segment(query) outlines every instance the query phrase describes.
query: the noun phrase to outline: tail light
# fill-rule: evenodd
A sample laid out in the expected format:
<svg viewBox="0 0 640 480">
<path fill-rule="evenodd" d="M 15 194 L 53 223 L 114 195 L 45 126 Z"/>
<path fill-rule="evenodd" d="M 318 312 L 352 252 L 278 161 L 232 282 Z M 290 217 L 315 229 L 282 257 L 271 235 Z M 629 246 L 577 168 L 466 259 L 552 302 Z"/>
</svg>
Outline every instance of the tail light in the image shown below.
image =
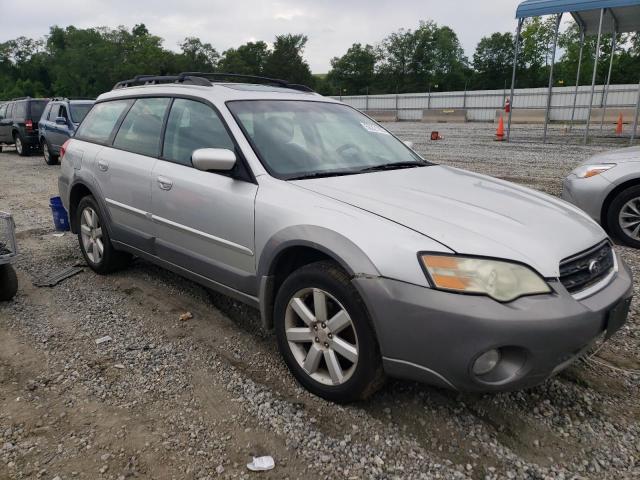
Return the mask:
<svg viewBox="0 0 640 480">
<path fill-rule="evenodd" d="M 25 121 L 25 127 L 28 132 L 34 131 L 33 130 L 33 121 L 29 119 Z"/>
<path fill-rule="evenodd" d="M 65 154 L 69 143 L 70 143 L 70 139 L 68 140 L 66 140 L 62 146 L 61 146 L 59 154 L 59 159 L 61 162 Z"/>
</svg>

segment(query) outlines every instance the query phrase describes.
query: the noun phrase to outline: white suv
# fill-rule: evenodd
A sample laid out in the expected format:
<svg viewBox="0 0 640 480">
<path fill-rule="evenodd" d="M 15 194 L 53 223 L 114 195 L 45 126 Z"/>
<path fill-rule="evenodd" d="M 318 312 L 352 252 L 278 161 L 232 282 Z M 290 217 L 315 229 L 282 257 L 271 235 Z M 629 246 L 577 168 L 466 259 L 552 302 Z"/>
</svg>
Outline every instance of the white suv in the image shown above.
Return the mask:
<svg viewBox="0 0 640 480">
<path fill-rule="evenodd" d="M 273 327 L 287 366 L 303 386 L 326 399 L 343 402 L 363 398 L 375 391 L 386 374 L 462 390 L 488 391 L 520 388 L 539 383 L 568 365 L 598 339 L 612 335 L 626 320 L 632 289 L 631 273 L 614 250 L 605 232 L 581 211 L 556 198 L 492 178 L 427 162 L 377 123 L 348 106 L 283 81 L 252 78 L 250 84 L 214 82 L 225 75 L 184 74 L 170 77 L 137 77 L 100 96 L 74 136 L 63 148 L 60 192 L 88 265 L 100 274 L 123 267 L 134 254 L 260 309 L 265 327 Z"/>
</svg>

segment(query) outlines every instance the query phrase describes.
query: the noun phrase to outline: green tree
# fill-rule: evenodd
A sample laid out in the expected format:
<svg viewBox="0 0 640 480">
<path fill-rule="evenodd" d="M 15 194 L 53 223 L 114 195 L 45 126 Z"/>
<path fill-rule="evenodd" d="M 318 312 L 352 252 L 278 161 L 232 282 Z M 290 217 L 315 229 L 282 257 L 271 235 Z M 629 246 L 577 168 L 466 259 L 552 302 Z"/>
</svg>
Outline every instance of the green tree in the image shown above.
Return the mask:
<svg viewBox="0 0 640 480">
<path fill-rule="evenodd" d="M 247 43 L 236 48 L 230 48 L 224 52 L 218 64 L 218 69 L 222 72 L 252 75 L 263 75 L 266 63 L 269 57 L 270 53 L 269 49 L 266 43 L 261 41 Z"/>
<path fill-rule="evenodd" d="M 375 75 L 375 68 L 378 56 L 374 48 L 370 44 L 363 47 L 359 42 L 352 45 L 342 57 L 334 57 L 331 61 L 332 68 L 326 79 L 333 88 L 335 94 L 335 89 L 345 91 L 351 94 L 360 94 L 367 93 L 374 83 Z"/>
<path fill-rule="evenodd" d="M 294 83 L 309 85 L 313 85 L 313 78 L 308 64 L 304 59 L 302 55 L 305 47 L 308 40 L 307 36 L 300 34 L 286 34 L 276 36 L 272 52 L 268 57 L 264 66 L 264 75 L 271 77 L 284 79 Z"/>
<path fill-rule="evenodd" d="M 514 39 L 512 33 L 499 33 L 497 32 L 488 37 L 483 37 L 479 42 L 473 57 L 473 66 L 476 73 L 473 86 L 478 89 L 494 89 L 502 86 L 504 82 L 509 81 L 511 77 L 513 60 Z"/>
<path fill-rule="evenodd" d="M 209 43 L 203 43 L 199 38 L 193 37 L 186 37 L 180 45 L 182 52 L 184 68 L 185 71 L 212 72 L 216 70 L 220 56 L 216 49 Z"/>
</svg>

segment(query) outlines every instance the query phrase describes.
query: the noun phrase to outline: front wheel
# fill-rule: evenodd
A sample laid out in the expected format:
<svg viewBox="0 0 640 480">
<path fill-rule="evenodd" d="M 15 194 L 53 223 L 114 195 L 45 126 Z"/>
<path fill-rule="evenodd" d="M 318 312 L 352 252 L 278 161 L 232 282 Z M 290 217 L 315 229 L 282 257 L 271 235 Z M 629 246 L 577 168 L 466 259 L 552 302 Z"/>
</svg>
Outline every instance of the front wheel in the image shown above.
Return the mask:
<svg viewBox="0 0 640 480">
<path fill-rule="evenodd" d="M 43 154 L 46 164 L 51 166 L 59 164 L 58 163 L 58 156 L 56 155 L 52 152 L 48 142 L 46 142 L 48 141 L 43 139 L 42 142 L 42 146 Z"/>
<path fill-rule="evenodd" d="M 96 273 L 105 274 L 119 270 L 127 266 L 131 258 L 130 254 L 115 250 L 110 240 L 109 234 L 104 222 L 104 218 L 98 205 L 93 196 L 85 196 L 80 202 L 77 208 L 78 239 L 82 253 L 87 263 Z"/>
<path fill-rule="evenodd" d="M 640 186 L 633 186 L 624 190 L 615 197 L 610 206 L 607 215 L 608 224 L 614 236 L 627 245 L 636 248 L 640 248 Z"/>
<path fill-rule="evenodd" d="M 300 268 L 287 278 L 278 292 L 274 311 L 276 334 L 280 351 L 289 369 L 301 385 L 314 394 L 331 401 L 345 403 L 366 398 L 379 389 L 384 380 L 378 344 L 364 303 L 346 273 L 333 262 L 318 262 Z"/>
</svg>

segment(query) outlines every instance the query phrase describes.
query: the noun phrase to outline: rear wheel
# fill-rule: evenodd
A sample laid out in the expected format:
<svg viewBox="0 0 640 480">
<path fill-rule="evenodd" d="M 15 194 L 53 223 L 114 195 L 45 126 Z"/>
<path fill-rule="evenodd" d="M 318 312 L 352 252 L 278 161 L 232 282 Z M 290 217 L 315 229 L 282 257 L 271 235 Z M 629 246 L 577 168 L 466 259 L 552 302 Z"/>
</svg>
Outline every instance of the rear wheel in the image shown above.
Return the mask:
<svg viewBox="0 0 640 480">
<path fill-rule="evenodd" d="M 58 163 L 58 156 L 56 155 L 52 152 L 48 142 L 45 138 L 42 141 L 42 146 L 43 154 L 45 161 L 47 165 L 57 165 Z"/>
<path fill-rule="evenodd" d="M 15 271 L 10 264 L 4 264 L 0 266 L 0 301 L 7 301 L 12 299 L 16 295 L 18 288 L 18 279 Z"/>
<path fill-rule="evenodd" d="M 104 222 L 104 217 L 96 201 L 93 196 L 85 196 L 80 202 L 77 208 L 78 237 L 81 250 L 86 261 L 90 268 L 100 274 L 107 274 L 124 268 L 129 264 L 131 257 L 128 253 L 117 251 L 113 246 L 110 240 L 109 234 Z"/>
<path fill-rule="evenodd" d="M 28 156 L 29 154 L 29 150 L 28 146 L 24 143 L 24 141 L 19 133 L 15 133 L 14 136 L 14 140 L 15 146 L 17 153 L 21 156 Z"/>
<path fill-rule="evenodd" d="M 365 306 L 346 273 L 334 263 L 323 261 L 304 266 L 289 276 L 278 291 L 275 308 L 275 327 L 279 348 L 289 369 L 298 381 L 309 391 L 330 401 L 344 403 L 366 398 L 378 390 L 384 380 L 378 346 Z"/>
<path fill-rule="evenodd" d="M 622 242 L 631 247 L 640 248 L 640 185 L 625 189 L 615 197 L 610 206 L 608 211 L 607 218 L 609 226 L 613 234 Z"/>
</svg>

